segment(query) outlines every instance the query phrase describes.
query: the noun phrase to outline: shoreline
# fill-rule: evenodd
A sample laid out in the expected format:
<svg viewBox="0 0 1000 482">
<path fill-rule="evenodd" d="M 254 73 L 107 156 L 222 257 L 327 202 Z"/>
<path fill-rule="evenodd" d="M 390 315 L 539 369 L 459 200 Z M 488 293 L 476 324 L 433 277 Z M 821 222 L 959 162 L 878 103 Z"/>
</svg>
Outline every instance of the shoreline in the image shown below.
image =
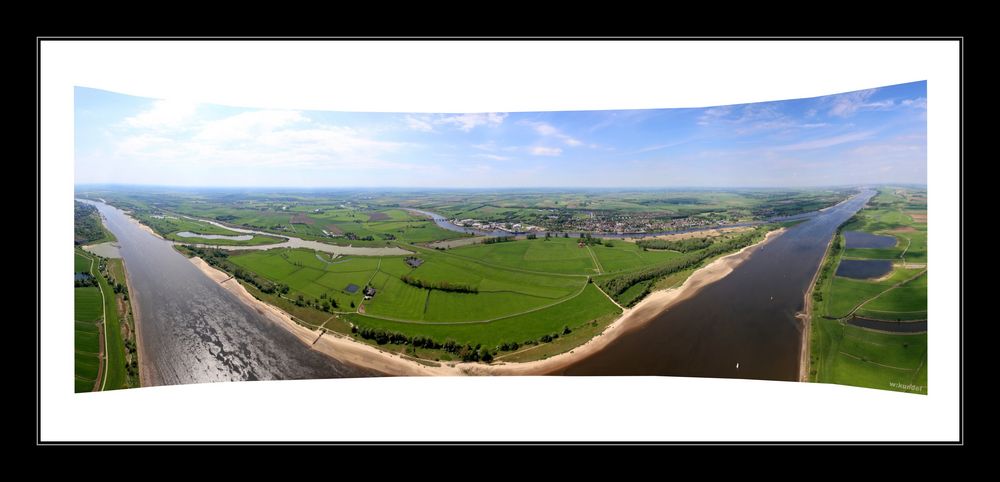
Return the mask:
<svg viewBox="0 0 1000 482">
<path fill-rule="evenodd" d="M 812 317 L 812 294 L 816 288 L 816 284 L 819 274 L 827 260 L 833 243 L 839 233 L 835 232 L 828 243 L 823 255 L 809 286 L 804 295 L 803 311 L 797 314 L 796 317 L 801 319 L 803 323 L 800 345 L 800 361 L 798 382 L 809 382 L 809 373 L 811 366 L 811 339 Z"/>
<path fill-rule="evenodd" d="M 128 294 L 128 298 L 127 302 L 130 306 L 134 326 L 136 345 L 136 355 L 138 368 L 139 380 L 138 388 L 149 386 L 149 373 L 150 368 L 145 361 L 144 352 L 144 347 L 141 328 L 141 316 L 128 268 L 122 257 L 122 265 L 126 280 L 126 286 Z"/>
<path fill-rule="evenodd" d="M 456 367 L 452 367 L 444 364 L 440 367 L 431 367 L 376 348 L 322 328 L 312 329 L 295 322 L 289 314 L 278 308 L 254 297 L 234 278 L 230 279 L 229 274 L 210 265 L 199 257 L 193 257 L 188 260 L 212 280 L 220 283 L 228 279 L 232 281 L 220 285 L 256 311 L 296 336 L 302 343 L 333 358 L 389 375 L 402 376 L 443 375 L 462 375 L 461 371 Z"/>
<path fill-rule="evenodd" d="M 620 316 L 600 333 L 583 344 L 565 352 L 546 359 L 527 362 L 489 365 L 471 364 L 468 371 L 478 375 L 548 375 L 565 369 L 574 363 L 600 351 L 620 336 L 646 325 L 658 315 L 672 306 L 695 295 L 703 288 L 725 277 L 752 255 L 753 251 L 771 241 L 784 232 L 787 228 L 780 228 L 768 233 L 761 241 L 743 248 L 738 251 L 720 257 L 691 274 L 680 287 L 651 292 L 634 307 L 625 309 Z"/>
<path fill-rule="evenodd" d="M 643 326 L 669 307 L 696 294 L 704 287 L 725 277 L 752 255 L 755 250 L 771 241 L 787 229 L 780 228 L 768 233 L 761 241 L 720 257 L 691 274 L 680 287 L 652 292 L 634 307 L 625 309 L 618 318 L 606 327 L 603 331 L 586 342 L 568 351 L 546 359 L 527 362 L 486 364 L 467 362 L 449 363 L 441 361 L 439 367 L 428 366 L 355 340 L 347 336 L 321 328 L 312 329 L 295 322 L 290 315 L 279 308 L 254 297 L 235 279 L 221 286 L 259 313 L 290 332 L 306 345 L 336 359 L 393 376 L 466 375 L 545 375 L 557 372 L 590 355 L 599 351 L 623 334 Z M 210 265 L 199 257 L 193 257 L 188 260 L 211 279 L 219 283 L 230 278 L 229 274 Z"/>
</svg>

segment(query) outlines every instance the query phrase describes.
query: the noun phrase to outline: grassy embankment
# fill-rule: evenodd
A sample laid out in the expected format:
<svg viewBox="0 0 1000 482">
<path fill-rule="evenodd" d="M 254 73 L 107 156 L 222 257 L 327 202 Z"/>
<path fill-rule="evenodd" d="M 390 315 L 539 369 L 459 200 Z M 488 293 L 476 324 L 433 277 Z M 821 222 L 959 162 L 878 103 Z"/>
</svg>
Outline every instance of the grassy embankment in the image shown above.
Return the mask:
<svg viewBox="0 0 1000 482">
<path fill-rule="evenodd" d="M 927 394 L 927 333 L 893 333 L 862 328 L 848 323 L 856 316 L 872 319 L 899 322 L 926 319 L 927 302 L 926 197 L 924 193 L 900 189 L 883 189 L 869 205 L 841 227 L 822 266 L 812 293 L 813 303 L 810 348 L 810 381 L 843 384 Z M 875 280 L 860 280 L 836 276 L 837 267 L 842 259 L 888 259 L 894 261 L 891 274 Z M 889 248 L 853 248 L 845 245 L 843 231 L 860 231 L 897 238 L 896 246 Z"/>
</svg>

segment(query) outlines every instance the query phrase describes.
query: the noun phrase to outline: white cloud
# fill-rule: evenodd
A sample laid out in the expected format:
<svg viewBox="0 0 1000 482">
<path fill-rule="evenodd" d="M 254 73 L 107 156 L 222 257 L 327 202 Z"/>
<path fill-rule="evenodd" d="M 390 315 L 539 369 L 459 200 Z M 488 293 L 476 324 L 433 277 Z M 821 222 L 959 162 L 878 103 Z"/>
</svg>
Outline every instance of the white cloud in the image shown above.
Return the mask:
<svg viewBox="0 0 1000 482">
<path fill-rule="evenodd" d="M 906 99 L 900 102 L 900 106 L 909 107 L 919 109 L 927 109 L 927 99 L 924 97 L 913 99 Z"/>
<path fill-rule="evenodd" d="M 452 125 L 465 132 L 469 132 L 475 128 L 482 125 L 495 126 L 502 124 L 508 113 L 485 113 L 483 114 L 471 114 L 443 115 L 434 119 L 433 123 L 439 125 Z"/>
<path fill-rule="evenodd" d="M 166 128 L 175 128 L 181 126 L 193 116 L 197 109 L 197 104 L 189 101 L 173 100 L 159 100 L 154 102 L 151 108 L 136 115 L 125 119 L 124 123 L 130 127 L 147 129 Z"/>
<path fill-rule="evenodd" d="M 407 127 L 412 130 L 423 132 L 433 132 L 433 127 L 429 119 L 425 117 L 419 118 L 412 116 L 407 116 L 406 119 Z"/>
<path fill-rule="evenodd" d="M 521 124 L 531 127 L 537 134 L 547 137 L 553 137 L 559 139 L 567 145 L 573 147 L 584 145 L 582 141 L 564 133 L 557 128 L 548 123 L 542 122 L 522 121 Z"/>
<path fill-rule="evenodd" d="M 858 112 L 874 110 L 890 110 L 900 105 L 893 100 L 889 99 L 878 101 L 871 101 L 870 98 L 876 93 L 878 89 L 870 89 L 866 90 L 832 96 L 831 105 L 827 115 L 846 118 L 851 116 Z"/>
<path fill-rule="evenodd" d="M 830 137 L 805 141 L 777 147 L 772 150 L 777 151 L 792 151 L 818 149 L 825 148 L 847 143 L 854 142 L 870 138 L 875 134 L 875 131 L 862 131 L 853 133 Z"/>
<path fill-rule="evenodd" d="M 558 156 L 562 154 L 562 149 L 560 148 L 549 147 L 539 146 L 534 147 L 530 148 L 530 153 L 537 156 Z"/>
<path fill-rule="evenodd" d="M 197 139 L 221 142 L 236 141 L 257 138 L 272 132 L 277 129 L 296 123 L 309 122 L 300 112 L 292 111 L 283 111 L 263 110 L 242 113 L 222 119 L 204 123 L 196 136 Z"/>
<path fill-rule="evenodd" d="M 510 160 L 510 157 L 492 154 L 478 154 L 477 157 L 485 158 L 493 160 L 501 161 Z"/>
<path fill-rule="evenodd" d="M 710 125 L 721 119 L 726 117 L 732 112 L 732 108 L 728 106 L 723 106 L 721 107 L 716 107 L 705 109 L 699 117 L 697 123 L 699 125 L 705 126 Z"/>
<path fill-rule="evenodd" d="M 407 168 L 411 166 L 384 160 L 381 156 L 399 149 L 403 144 L 379 140 L 364 132 L 352 128 L 315 123 L 301 113 L 293 111 L 248 111 L 221 119 L 201 123 L 197 128 L 181 131 L 162 128 L 154 133 L 142 133 L 122 138 L 117 144 L 117 155 L 127 161 L 139 160 L 166 164 L 195 165 L 202 167 L 237 166 L 249 167 L 260 166 L 364 169 L 377 168 Z"/>
</svg>

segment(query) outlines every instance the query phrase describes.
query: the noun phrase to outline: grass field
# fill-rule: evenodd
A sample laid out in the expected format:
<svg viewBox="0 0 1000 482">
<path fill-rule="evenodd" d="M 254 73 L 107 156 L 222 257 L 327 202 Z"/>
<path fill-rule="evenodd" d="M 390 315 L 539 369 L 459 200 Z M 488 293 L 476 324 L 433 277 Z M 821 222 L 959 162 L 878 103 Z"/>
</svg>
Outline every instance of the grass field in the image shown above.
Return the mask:
<svg viewBox="0 0 1000 482">
<path fill-rule="evenodd" d="M 456 343 L 491 347 L 513 342 L 540 341 L 553 344 L 518 356 L 540 357 L 573 344 L 568 341 L 583 337 L 579 333 L 556 343 L 542 338 L 549 334 L 553 340 L 567 327 L 571 334 L 588 323 L 606 321 L 622 311 L 589 280 L 601 270 L 603 277 L 657 266 L 680 256 L 680 252 L 645 250 L 635 244 L 619 241 L 581 246 L 579 238 L 545 238 L 475 245 L 439 250 L 405 244 L 421 262 L 416 268 L 401 256 L 369 257 L 351 256 L 335 257 L 305 249 L 276 249 L 264 251 L 232 252 L 216 260 L 218 265 L 235 274 L 242 269 L 259 278 L 256 282 L 244 283 L 253 294 L 285 310 L 306 326 L 320 327 L 351 334 L 352 323 L 355 329 L 378 329 L 399 334 L 406 338 L 425 337 L 441 345 L 450 340 Z M 637 301 L 662 280 L 672 286 L 681 283 L 695 267 L 647 279 L 618 296 L 628 302 Z M 420 346 L 416 356 L 449 356 L 440 350 Z M 376 295 L 365 300 L 364 287 L 374 288 Z M 273 286 L 274 292 L 261 292 L 261 286 Z M 359 288 L 352 293 L 347 289 L 351 284 Z"/>
<path fill-rule="evenodd" d="M 482 344 L 486 346 L 495 346 L 505 342 L 521 342 L 535 340 L 544 335 L 560 332 L 565 325 L 573 329 L 607 315 L 621 312 L 592 284 L 588 284 L 580 295 L 560 304 L 537 311 L 485 323 L 463 324 L 417 324 L 396 322 L 355 314 L 348 315 L 348 319 L 359 325 L 375 327 L 402 333 L 409 336 L 424 336 L 443 341 L 451 339 L 459 343 Z"/>
<path fill-rule="evenodd" d="M 927 334 L 887 334 L 864 329 L 831 320 L 814 318 L 812 339 L 813 355 L 812 370 L 816 373 L 811 381 L 833 383 L 927 394 Z M 908 385 L 920 387 L 915 390 Z"/>
<path fill-rule="evenodd" d="M 102 316 L 101 291 L 96 287 L 80 287 L 74 289 L 74 368 L 75 376 L 74 381 L 75 393 L 93 391 L 97 380 L 100 362 L 100 331 L 99 326 Z M 91 257 L 77 248 L 74 252 L 74 271 L 91 273 Z M 96 265 L 93 272 L 96 273 Z"/>
<path fill-rule="evenodd" d="M 845 318 L 854 315 L 889 321 L 927 320 L 927 271 L 918 263 L 926 263 L 926 223 L 916 223 L 903 209 L 913 210 L 914 194 L 904 189 L 884 189 L 857 216 L 843 226 L 843 230 L 860 230 L 877 234 L 898 236 L 900 240 L 896 247 L 884 249 L 833 249 L 821 269 L 825 273 L 814 288 L 810 347 L 810 381 L 841 384 L 927 394 L 927 333 L 908 334 L 879 332 L 846 324 Z M 832 275 L 839 260 L 846 258 L 891 259 L 895 262 L 891 275 L 881 280 L 857 280 Z M 843 237 L 838 235 L 836 245 L 843 246 Z"/>
<path fill-rule="evenodd" d="M 78 249 L 74 251 L 74 269 L 90 273 L 95 277 L 98 283 L 97 287 L 82 287 L 74 289 L 75 387 L 76 392 L 94 390 L 100 366 L 103 362 L 100 353 L 101 341 L 106 338 L 107 344 L 105 351 L 107 358 L 104 389 L 109 390 L 129 387 L 132 383 L 127 375 L 125 350 L 116 300 L 116 295 L 111 285 L 99 270 L 100 258 Z M 124 280 L 124 268 L 120 260 L 114 260 L 107 269 L 112 278 Z M 106 337 L 101 328 L 108 330 Z"/>
</svg>

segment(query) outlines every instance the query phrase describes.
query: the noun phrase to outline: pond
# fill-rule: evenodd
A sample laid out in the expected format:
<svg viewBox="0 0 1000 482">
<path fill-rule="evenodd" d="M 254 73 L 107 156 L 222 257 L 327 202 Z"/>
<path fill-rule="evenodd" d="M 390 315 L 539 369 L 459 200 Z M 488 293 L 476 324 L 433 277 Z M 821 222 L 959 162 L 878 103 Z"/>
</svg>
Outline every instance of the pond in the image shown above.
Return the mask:
<svg viewBox="0 0 1000 482">
<path fill-rule="evenodd" d="M 865 232 L 855 231 L 848 231 L 844 233 L 847 248 L 890 248 L 895 246 L 897 241 L 895 237 L 891 236 L 887 236 L 877 235 Z"/>
<path fill-rule="evenodd" d="M 185 238 L 217 239 L 223 239 L 237 241 L 248 241 L 254 238 L 253 236 L 248 234 L 240 235 L 220 235 L 200 234 L 187 231 L 176 232 L 177 236 Z"/>
<path fill-rule="evenodd" d="M 851 260 L 845 259 L 841 261 L 836 273 L 837 276 L 859 279 L 865 279 L 878 278 L 888 273 L 892 268 L 892 261 L 888 260 Z"/>
<path fill-rule="evenodd" d="M 917 321 L 907 321 L 903 322 L 876 320 L 865 318 L 855 317 L 848 321 L 848 324 L 864 328 L 881 331 L 897 333 L 922 333 L 927 332 L 927 320 Z"/>
<path fill-rule="evenodd" d="M 119 251 L 119 244 L 112 242 L 107 242 L 94 245 L 83 246 L 84 250 L 93 254 L 106 258 L 120 258 L 122 257 Z"/>
</svg>

